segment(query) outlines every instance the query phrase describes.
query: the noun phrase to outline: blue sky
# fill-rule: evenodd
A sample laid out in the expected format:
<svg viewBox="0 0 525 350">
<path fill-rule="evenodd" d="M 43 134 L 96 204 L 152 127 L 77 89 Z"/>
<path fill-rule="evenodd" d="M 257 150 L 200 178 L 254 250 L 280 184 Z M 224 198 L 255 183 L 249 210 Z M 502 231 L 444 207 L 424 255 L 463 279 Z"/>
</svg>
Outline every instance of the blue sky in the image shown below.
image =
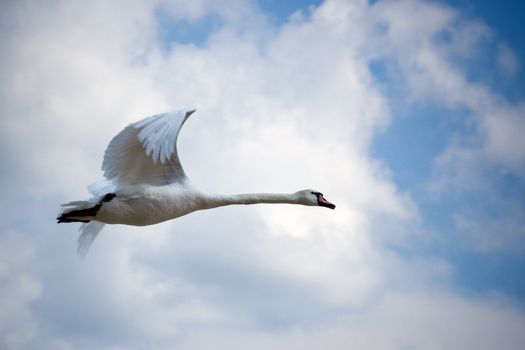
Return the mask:
<svg viewBox="0 0 525 350">
<path fill-rule="evenodd" d="M 454 213 L 470 207 L 479 217 L 492 218 L 506 216 L 507 207 L 499 207 L 500 203 L 490 201 L 485 191 L 456 195 L 449 195 L 436 200 L 424 188 L 432 173 L 432 161 L 453 137 L 468 137 L 469 128 L 462 119 L 462 111 L 445 110 L 439 106 L 403 106 L 398 112 L 407 118 L 398 118 L 386 133 L 378 137 L 375 144 L 376 155 L 392 169 L 397 184 L 411 193 L 423 210 L 426 224 L 438 230 L 445 236 L 446 243 L 434 243 L 424 248 L 423 253 L 433 253 L 444 257 L 455 264 L 458 270 L 457 282 L 469 292 L 476 294 L 494 290 L 498 290 L 523 299 L 525 295 L 525 285 L 523 277 L 525 258 L 521 249 L 517 247 L 517 251 L 471 251 L 468 243 L 462 242 L 461 234 L 455 230 L 452 223 Z M 495 41 L 507 43 L 514 51 L 519 62 L 523 61 L 525 46 L 521 33 L 523 29 L 519 15 L 523 10 L 523 2 L 509 1 L 497 5 L 489 1 L 446 1 L 445 3 L 455 7 L 466 16 L 482 20 L 489 25 L 495 36 Z M 484 81 L 510 101 L 523 100 L 524 88 L 523 70 L 518 71 L 510 82 L 501 77 L 494 77 L 494 73 L 487 73 L 487 57 L 468 61 L 468 69 L 472 71 L 471 79 Z M 498 192 L 503 196 L 519 203 L 525 195 L 524 181 L 519 174 L 503 174 L 492 176 L 489 182 L 492 191 Z M 524 217 L 522 212 L 517 219 L 523 224 Z M 489 50 L 494 48 L 494 43 L 488 43 Z M 392 83 L 385 79 L 387 85 Z"/>
<path fill-rule="evenodd" d="M 27 1 L 0 4 L 0 48 L 4 55 L 0 68 L 2 190 L 0 228 L 0 345 L 4 349 L 221 349 L 347 349 L 350 344 L 359 349 L 520 349 L 525 341 L 525 275 L 525 107 L 524 49 L 521 2 L 386 0 L 272 1 L 228 0 L 133 1 L 122 3 L 57 1 L 50 3 Z M 311 187 L 320 190 L 338 206 L 335 211 L 289 206 L 230 207 L 196 213 L 166 223 L 147 227 L 107 226 L 84 260 L 76 255 L 77 226 L 54 224 L 59 203 L 88 197 L 85 186 L 101 178 L 100 163 L 105 147 L 113 135 L 135 119 L 183 106 L 195 106 L 197 111 L 183 128 L 178 147 L 182 163 L 195 184 L 210 193 L 289 192 Z"/>
</svg>

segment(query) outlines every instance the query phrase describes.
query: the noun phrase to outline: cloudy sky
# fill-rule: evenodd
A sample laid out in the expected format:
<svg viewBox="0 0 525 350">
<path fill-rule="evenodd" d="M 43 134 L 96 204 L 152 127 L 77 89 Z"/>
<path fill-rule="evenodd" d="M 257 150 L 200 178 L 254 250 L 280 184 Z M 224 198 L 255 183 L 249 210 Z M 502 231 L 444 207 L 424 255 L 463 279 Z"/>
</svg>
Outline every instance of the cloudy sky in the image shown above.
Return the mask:
<svg viewBox="0 0 525 350">
<path fill-rule="evenodd" d="M 0 271 L 0 348 L 14 349 L 523 349 L 525 337 L 525 92 L 522 5 L 515 1 L 492 1 L 352 0 L 302 1 L 249 0 L 53 1 L 2 1 L 0 5 L 0 158 L 1 162 Z M 84 260 L 76 255 L 77 224 L 55 224 L 60 202 L 87 198 L 86 185 L 101 179 L 100 163 L 107 143 L 125 125 L 144 116 L 192 105 L 198 109 L 184 128 L 179 140 L 179 153 L 188 175 L 204 190 L 221 193 L 290 192 L 306 188 L 317 188 L 338 206 L 335 211 L 318 208 L 268 205 L 219 208 L 150 227 L 107 226 Z"/>
</svg>

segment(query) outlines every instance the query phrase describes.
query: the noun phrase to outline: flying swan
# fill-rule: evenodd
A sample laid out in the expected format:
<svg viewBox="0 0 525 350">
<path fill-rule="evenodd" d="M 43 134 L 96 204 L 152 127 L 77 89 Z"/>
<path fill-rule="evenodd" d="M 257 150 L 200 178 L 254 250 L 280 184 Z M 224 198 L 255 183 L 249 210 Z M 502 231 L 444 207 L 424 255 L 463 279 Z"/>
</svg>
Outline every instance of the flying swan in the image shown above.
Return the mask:
<svg viewBox="0 0 525 350">
<path fill-rule="evenodd" d="M 180 163 L 176 146 L 178 135 L 184 123 L 195 110 L 182 110 L 151 116 L 129 125 L 112 139 L 105 152 L 102 165 L 105 180 L 89 185 L 88 190 L 93 197 L 85 201 L 74 201 L 62 205 L 63 210 L 57 218 L 58 223 L 82 222 L 80 229 L 81 234 L 78 240 L 78 253 L 84 255 L 105 224 L 120 224 L 140 226 L 151 225 L 182 216 L 195 211 L 236 204 L 283 203 L 326 207 L 335 210 L 335 205 L 326 200 L 321 192 L 309 189 L 289 194 L 260 193 L 229 195 L 221 195 L 205 193 L 192 186 Z"/>
</svg>

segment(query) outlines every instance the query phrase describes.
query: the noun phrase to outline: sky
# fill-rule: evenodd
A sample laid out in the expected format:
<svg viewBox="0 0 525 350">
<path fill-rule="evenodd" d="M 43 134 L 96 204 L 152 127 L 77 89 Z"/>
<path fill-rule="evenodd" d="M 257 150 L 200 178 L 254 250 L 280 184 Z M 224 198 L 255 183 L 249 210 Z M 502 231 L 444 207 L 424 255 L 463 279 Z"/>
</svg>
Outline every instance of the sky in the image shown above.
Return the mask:
<svg viewBox="0 0 525 350">
<path fill-rule="evenodd" d="M 520 15 L 525 5 L 515 1 L 329 0 L 321 1 L 227 0 L 70 1 L 5 1 L 0 4 L 0 160 L 2 164 L 0 187 L 0 349 L 350 349 L 522 349 L 525 339 L 525 84 L 522 62 L 525 52 Z M 100 162 L 109 140 L 129 123 L 146 116 L 187 106 L 198 108 L 180 133 L 178 149 L 184 168 L 196 186 L 215 193 L 292 192 L 309 187 L 323 192 L 337 207 L 335 211 L 300 206 L 266 205 L 220 208 L 199 212 L 152 227 L 107 226 L 84 259 L 76 255 L 77 224 L 55 224 L 60 203 L 88 198 L 87 185 L 101 179 Z"/>
</svg>

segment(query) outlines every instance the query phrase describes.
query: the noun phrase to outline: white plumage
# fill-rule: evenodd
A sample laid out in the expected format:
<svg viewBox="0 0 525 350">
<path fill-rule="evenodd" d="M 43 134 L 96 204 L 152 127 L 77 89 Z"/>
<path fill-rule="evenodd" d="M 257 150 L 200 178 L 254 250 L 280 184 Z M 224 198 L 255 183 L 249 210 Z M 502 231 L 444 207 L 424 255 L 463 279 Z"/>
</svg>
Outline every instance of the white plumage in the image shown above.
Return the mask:
<svg viewBox="0 0 525 350">
<path fill-rule="evenodd" d="M 105 180 L 89 185 L 88 190 L 93 196 L 90 200 L 70 202 L 62 205 L 64 209 L 57 219 L 59 223 L 66 222 L 82 222 L 78 244 L 78 252 L 84 255 L 104 224 L 121 224 L 141 226 L 154 224 L 185 215 L 194 211 L 235 204 L 280 203 L 299 204 L 313 206 L 322 206 L 334 209 L 335 205 L 327 201 L 320 192 L 313 190 L 304 190 L 289 194 L 256 193 L 252 194 L 228 195 L 207 194 L 192 186 L 180 163 L 177 151 L 177 140 L 179 132 L 188 118 L 196 110 L 183 110 L 151 116 L 127 126 L 111 140 L 105 152 L 102 167 Z"/>
</svg>

